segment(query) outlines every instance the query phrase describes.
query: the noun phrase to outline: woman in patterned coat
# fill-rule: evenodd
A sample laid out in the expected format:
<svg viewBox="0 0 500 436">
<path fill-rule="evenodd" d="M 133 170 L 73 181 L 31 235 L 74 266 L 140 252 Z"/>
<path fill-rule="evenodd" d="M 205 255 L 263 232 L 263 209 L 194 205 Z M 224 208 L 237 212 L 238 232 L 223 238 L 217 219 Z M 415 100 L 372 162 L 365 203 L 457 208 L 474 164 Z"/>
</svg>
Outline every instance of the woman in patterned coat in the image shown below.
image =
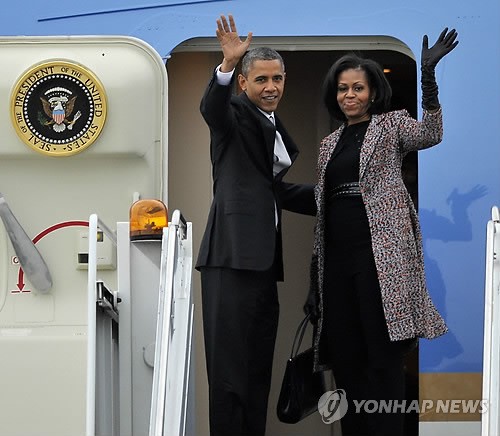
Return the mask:
<svg viewBox="0 0 500 436">
<path fill-rule="evenodd" d="M 423 120 L 417 122 L 406 110 L 388 111 L 392 92 L 381 68 L 376 62 L 350 54 L 342 57 L 333 64 L 325 80 L 325 103 L 331 115 L 344 123 L 321 142 L 317 167 L 318 182 L 315 190 L 317 217 L 311 274 L 311 291 L 305 309 L 315 315 L 315 370 L 332 367 L 337 389 L 344 389 L 350 407 L 342 420 L 343 436 L 362 435 L 402 435 L 404 422 L 402 413 L 364 413 L 360 405 L 363 400 L 403 401 L 405 397 L 403 360 L 405 351 L 418 338 L 436 338 L 448 330 L 430 298 L 425 283 L 421 234 L 416 210 L 403 182 L 401 167 L 403 159 L 408 152 L 425 149 L 441 142 L 443 132 L 442 118 L 434 72 L 435 64 L 458 44 L 456 31 L 444 29 L 433 47 L 429 48 L 425 35 L 422 50 L 422 92 Z"/>
</svg>

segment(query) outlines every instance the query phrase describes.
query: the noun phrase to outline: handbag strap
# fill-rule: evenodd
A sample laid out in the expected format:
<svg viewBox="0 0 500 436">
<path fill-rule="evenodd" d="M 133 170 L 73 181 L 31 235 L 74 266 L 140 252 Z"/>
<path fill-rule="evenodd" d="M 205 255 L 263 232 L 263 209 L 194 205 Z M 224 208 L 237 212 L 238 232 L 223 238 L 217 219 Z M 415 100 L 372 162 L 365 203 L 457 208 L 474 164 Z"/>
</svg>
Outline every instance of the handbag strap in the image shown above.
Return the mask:
<svg viewBox="0 0 500 436">
<path fill-rule="evenodd" d="M 297 329 L 293 343 L 291 353 L 291 358 L 297 355 L 299 351 L 302 341 L 304 335 L 307 328 L 307 324 L 309 320 L 311 314 L 307 314 L 303 320 L 300 323 Z"/>
</svg>

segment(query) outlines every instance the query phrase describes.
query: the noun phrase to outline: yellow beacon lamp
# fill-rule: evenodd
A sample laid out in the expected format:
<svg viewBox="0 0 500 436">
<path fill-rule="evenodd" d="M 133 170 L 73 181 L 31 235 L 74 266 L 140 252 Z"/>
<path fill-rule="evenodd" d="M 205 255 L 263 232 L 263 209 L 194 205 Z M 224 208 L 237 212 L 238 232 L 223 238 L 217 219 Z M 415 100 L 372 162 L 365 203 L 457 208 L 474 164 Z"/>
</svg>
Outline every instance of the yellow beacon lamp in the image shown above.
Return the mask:
<svg viewBox="0 0 500 436">
<path fill-rule="evenodd" d="M 162 240 L 163 228 L 168 226 L 168 211 L 166 206 L 162 201 L 154 199 L 146 199 L 142 200 L 139 200 L 132 204 L 130 211 L 130 241 L 153 240 Z"/>
</svg>

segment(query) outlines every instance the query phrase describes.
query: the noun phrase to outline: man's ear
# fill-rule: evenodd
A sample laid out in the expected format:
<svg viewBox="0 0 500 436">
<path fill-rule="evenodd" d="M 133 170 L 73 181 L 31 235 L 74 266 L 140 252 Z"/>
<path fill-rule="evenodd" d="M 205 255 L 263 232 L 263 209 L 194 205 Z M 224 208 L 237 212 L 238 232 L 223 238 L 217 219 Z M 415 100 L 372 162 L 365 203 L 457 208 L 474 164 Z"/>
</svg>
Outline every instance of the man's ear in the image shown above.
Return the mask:
<svg viewBox="0 0 500 436">
<path fill-rule="evenodd" d="M 247 85 L 247 81 L 246 77 L 241 74 L 239 74 L 238 77 L 238 82 L 239 86 L 242 91 L 246 91 Z"/>
</svg>

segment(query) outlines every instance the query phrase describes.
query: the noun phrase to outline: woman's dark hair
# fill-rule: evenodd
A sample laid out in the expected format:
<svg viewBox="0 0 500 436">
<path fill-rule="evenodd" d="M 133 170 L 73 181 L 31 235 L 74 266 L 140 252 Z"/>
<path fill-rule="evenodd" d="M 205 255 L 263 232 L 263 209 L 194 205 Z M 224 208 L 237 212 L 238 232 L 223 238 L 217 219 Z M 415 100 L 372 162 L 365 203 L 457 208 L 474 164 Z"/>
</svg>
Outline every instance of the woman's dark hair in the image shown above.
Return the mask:
<svg viewBox="0 0 500 436">
<path fill-rule="evenodd" d="M 340 58 L 332 65 L 325 78 L 323 85 L 323 99 L 326 107 L 331 116 L 338 120 L 345 121 L 346 117 L 338 105 L 337 99 L 338 77 L 344 71 L 350 69 L 358 69 L 365 72 L 371 92 L 374 94 L 374 100 L 367 111 L 371 114 L 379 114 L 389 111 L 392 94 L 392 90 L 390 85 L 384 74 L 382 67 L 376 62 L 370 59 L 363 58 L 353 53 L 344 55 Z"/>
</svg>

